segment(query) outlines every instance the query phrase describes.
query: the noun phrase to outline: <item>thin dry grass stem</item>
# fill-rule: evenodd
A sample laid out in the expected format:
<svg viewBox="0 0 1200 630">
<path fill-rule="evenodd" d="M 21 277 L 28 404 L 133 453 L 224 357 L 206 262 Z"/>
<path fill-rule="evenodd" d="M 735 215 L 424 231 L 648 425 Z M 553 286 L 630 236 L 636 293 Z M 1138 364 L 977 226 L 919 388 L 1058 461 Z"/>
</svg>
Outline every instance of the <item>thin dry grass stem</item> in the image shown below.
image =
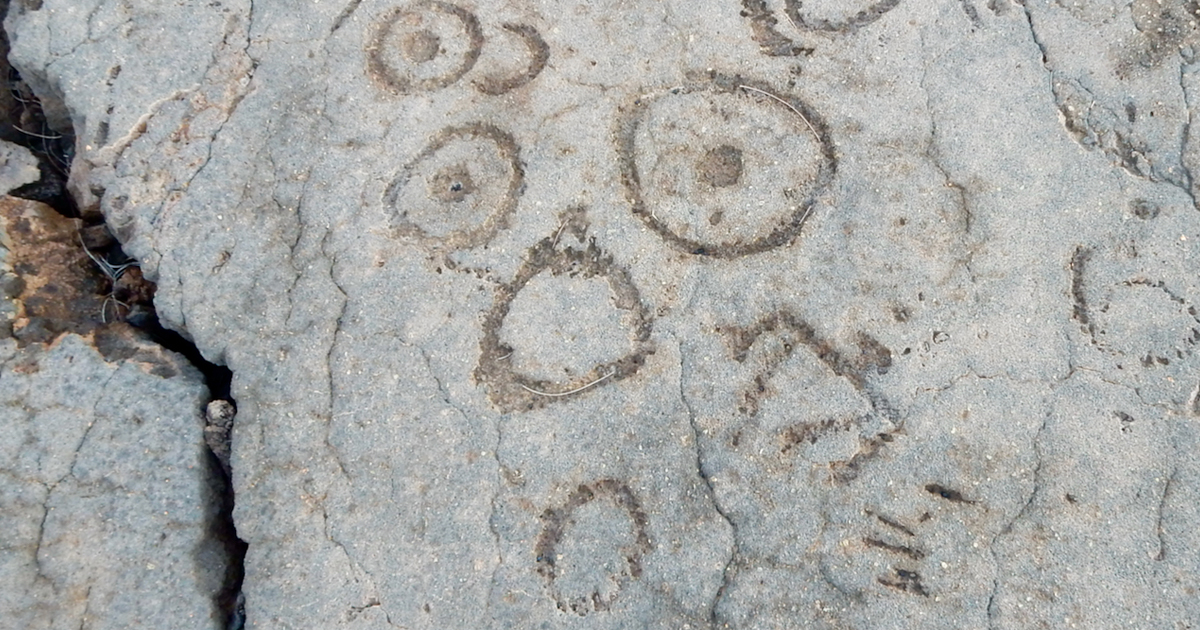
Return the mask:
<svg viewBox="0 0 1200 630">
<path fill-rule="evenodd" d="M 551 244 L 551 250 L 557 245 L 562 233 L 567 225 L 569 221 L 564 219 L 556 232 Z"/>
<path fill-rule="evenodd" d="M 802 216 L 799 222 L 801 226 L 806 222 L 808 217 L 812 214 L 815 204 L 810 204 L 806 211 Z"/>
<path fill-rule="evenodd" d="M 110 281 L 110 284 L 114 285 L 123 275 L 128 268 L 139 265 L 135 260 L 117 265 L 112 265 L 102 258 L 91 252 L 84 242 L 81 234 L 77 233 L 77 237 L 84 252 Z M 115 286 L 113 286 L 101 305 L 101 320 L 103 324 L 108 324 L 107 315 L 110 302 L 114 305 L 115 321 L 119 321 L 121 317 L 120 308 L 124 307 L 129 312 L 133 308 L 115 297 Z"/>
<path fill-rule="evenodd" d="M 46 140 L 58 140 L 62 138 L 61 134 L 50 135 L 46 135 L 25 130 L 14 124 L 13 128 L 19 132 L 28 136 Z"/>
<path fill-rule="evenodd" d="M 13 99 L 25 105 L 37 105 L 40 109 L 40 104 L 35 100 L 27 99 L 22 96 L 18 90 L 10 88 L 10 93 Z"/>
<path fill-rule="evenodd" d="M 135 260 L 117 265 L 113 265 L 92 253 L 84 243 L 81 235 L 77 234 L 84 252 L 100 269 L 110 280 L 114 282 L 120 278 L 128 268 L 139 265 Z"/>
<path fill-rule="evenodd" d="M 538 395 L 549 397 L 562 397 L 574 394 L 590 388 L 608 379 L 616 374 L 615 368 L 607 374 L 591 382 L 572 390 L 565 392 L 553 393 L 536 390 L 520 383 L 517 384 L 528 392 Z"/>
<path fill-rule="evenodd" d="M 121 319 L 120 312 L 120 307 L 124 307 L 127 311 L 131 310 L 131 306 L 117 299 L 113 295 L 109 295 L 105 299 L 101 307 L 101 319 L 103 324 L 108 324 L 107 315 L 108 306 L 110 302 L 114 304 L 114 312 L 116 319 L 113 321 L 118 321 Z"/>
<path fill-rule="evenodd" d="M 813 134 L 817 142 L 821 143 L 821 137 L 816 129 L 803 113 L 796 108 L 792 104 L 776 95 L 761 89 L 746 85 L 739 85 L 738 88 L 760 94 L 772 99 L 782 104 L 792 111 L 803 120 Z"/>
</svg>

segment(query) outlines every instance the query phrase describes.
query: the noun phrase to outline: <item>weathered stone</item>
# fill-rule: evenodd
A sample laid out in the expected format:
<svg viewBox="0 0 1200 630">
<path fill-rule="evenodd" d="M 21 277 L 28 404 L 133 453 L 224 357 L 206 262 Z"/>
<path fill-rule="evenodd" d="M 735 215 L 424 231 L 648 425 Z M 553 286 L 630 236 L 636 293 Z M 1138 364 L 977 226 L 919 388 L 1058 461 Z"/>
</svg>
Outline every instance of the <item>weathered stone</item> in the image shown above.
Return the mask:
<svg viewBox="0 0 1200 630">
<path fill-rule="evenodd" d="M 6 194 L 14 188 L 37 181 L 39 177 L 36 158 L 26 148 L 7 142 L 0 141 L 0 194 Z"/>
<path fill-rule="evenodd" d="M 217 458 L 227 476 L 232 474 L 230 465 L 232 432 L 236 411 L 231 403 L 226 400 L 212 400 L 206 407 L 205 413 L 206 425 L 204 431 L 205 443 Z"/>
<path fill-rule="evenodd" d="M 104 298 L 98 294 L 101 277 L 80 240 L 78 224 L 41 203 L 0 196 L 0 264 L 4 333 L 0 349 L 0 465 L 0 576 L 4 583 L 0 614 L 6 627 L 35 628 L 223 627 L 227 611 L 217 602 L 228 588 L 231 556 L 219 527 L 223 481 L 218 466 L 204 447 L 199 408 L 208 394 L 200 374 L 183 358 L 143 339 L 142 334 L 123 324 L 102 325 Z M 20 184 L 37 175 L 36 167 L 31 173 L 6 173 Z"/>
<path fill-rule="evenodd" d="M 1195 18 L 1183 0 L 916 0 L 531 3 L 470 2 L 200 3 L 131 15 L 122 3 L 47 1 L 11 7 L 12 61 L 80 141 L 71 184 L 83 207 L 101 207 L 115 233 L 160 287 L 155 301 L 166 324 L 186 332 L 208 358 L 232 367 L 238 411 L 232 454 L 239 534 L 248 540 L 246 612 L 249 627 L 932 627 L 1183 627 L 1200 624 L 1200 432 L 1197 396 L 1200 212 L 1195 201 L 1196 141 L 1189 132 L 1197 79 Z"/>
<path fill-rule="evenodd" d="M 203 444 L 200 408 L 207 393 L 199 373 L 177 355 L 142 341 L 129 329 L 108 327 L 85 337 L 65 333 L 47 348 L 35 343 L 18 350 L 14 339 L 0 341 L 0 470 L 5 480 L 0 489 L 0 574 L 3 580 L 0 616 L 8 627 L 33 629 L 167 627 L 223 628 L 225 613 L 214 603 L 225 584 L 227 552 L 213 530 L 218 513 L 219 470 Z M 106 360 L 99 348 L 121 358 Z"/>
<path fill-rule="evenodd" d="M 19 275 L 13 272 L 11 250 L 13 245 L 8 239 L 5 231 L 0 228 L 0 236 L 5 239 L 0 245 L 0 339 L 12 337 L 12 325 L 17 316 L 17 308 L 12 300 L 18 297 L 25 291 L 26 283 Z M 0 141 L 0 189 L 4 194 L 13 189 L 37 180 L 39 176 L 36 158 L 25 148 L 6 142 Z"/>
<path fill-rule="evenodd" d="M 104 310 L 112 306 L 103 297 L 103 279 L 79 240 L 78 221 L 64 217 L 45 204 L 6 196 L 0 198 L 0 243 L 6 250 L 5 273 L 19 279 L 20 288 L 12 297 L 15 310 L 11 322 L 12 335 L 24 343 L 48 343 L 64 332 L 86 334 L 101 324 L 105 317 Z"/>
</svg>

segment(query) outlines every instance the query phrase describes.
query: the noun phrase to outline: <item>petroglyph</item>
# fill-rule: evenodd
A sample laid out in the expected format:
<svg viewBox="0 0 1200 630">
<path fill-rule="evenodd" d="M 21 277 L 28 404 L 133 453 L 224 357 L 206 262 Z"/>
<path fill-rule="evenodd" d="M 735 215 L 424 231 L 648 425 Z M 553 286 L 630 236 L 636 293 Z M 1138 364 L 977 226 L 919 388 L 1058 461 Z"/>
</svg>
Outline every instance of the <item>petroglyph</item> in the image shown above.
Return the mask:
<svg viewBox="0 0 1200 630">
<path fill-rule="evenodd" d="M 632 211 L 673 248 L 690 254 L 730 259 L 766 251 L 792 243 L 836 173 L 836 159 L 831 137 L 821 117 L 797 96 L 777 92 L 765 84 L 734 76 L 710 73 L 692 75 L 687 85 L 644 96 L 631 105 L 618 133 L 621 176 Z"/>
<path fill-rule="evenodd" d="M 474 66 L 479 57 L 484 40 L 481 26 L 474 14 L 454 4 L 435 0 L 423 0 L 410 5 L 399 7 L 386 14 L 376 25 L 367 47 L 367 72 L 386 90 L 399 94 L 442 89 L 458 81 Z"/>
<path fill-rule="evenodd" d="M 626 583 L 641 577 L 643 557 L 653 549 L 648 530 L 648 518 L 630 487 L 621 481 L 609 478 L 578 486 L 560 508 L 547 508 L 541 516 L 543 528 L 536 546 L 537 571 L 546 579 L 547 587 L 560 610 L 582 616 L 609 609 Z"/>
<path fill-rule="evenodd" d="M 806 3 L 801 0 L 785 0 L 785 13 L 793 25 L 804 30 L 835 32 L 852 32 L 876 21 L 900 4 L 900 0 L 881 0 L 873 3 L 860 0 L 849 2 L 816 1 L 810 0 Z"/>
<path fill-rule="evenodd" d="M 862 0 L 846 2 L 834 2 L 830 0 L 784 0 L 780 3 L 763 0 L 743 0 L 741 15 L 750 22 L 753 39 L 759 44 L 762 53 L 771 56 L 792 56 L 809 55 L 815 50 L 811 47 L 796 42 L 807 33 L 819 32 L 829 34 L 850 34 L 877 21 L 899 4 L 901 0 L 882 0 L 873 3 Z M 979 17 L 975 15 L 972 21 L 977 22 Z"/>
<path fill-rule="evenodd" d="M 485 38 L 483 26 L 476 14 L 456 4 L 437 0 L 424 0 L 392 10 L 382 16 L 374 26 L 366 48 L 368 74 L 383 90 L 399 95 L 441 90 L 457 83 L 472 70 L 485 52 Z M 524 63 L 521 70 L 502 75 L 486 74 L 470 83 L 479 91 L 488 95 L 500 95 L 528 83 L 543 70 L 550 56 L 550 49 L 535 27 L 526 24 L 507 22 L 502 24 L 500 33 L 518 39 L 524 49 Z M 496 50 L 496 55 L 509 52 Z"/>
<path fill-rule="evenodd" d="M 580 395 L 597 387 L 622 380 L 634 375 L 654 348 L 650 339 L 651 317 L 628 273 L 589 238 L 583 248 L 561 245 L 561 231 L 532 247 L 513 281 L 498 288 L 495 305 L 484 318 L 480 361 L 475 378 L 487 386 L 492 403 L 507 411 L 538 408 L 548 403 Z M 620 356 L 609 356 L 611 344 L 573 343 L 574 338 L 587 333 L 575 326 L 590 318 L 603 329 L 623 327 L 628 350 Z M 506 341 L 506 328 L 513 328 L 508 317 L 541 317 L 531 329 L 528 325 L 514 335 L 515 340 Z M 522 308 L 519 300 L 525 291 L 541 293 L 527 308 Z M 584 298 L 592 310 L 575 308 Z M 568 223 L 578 220 L 582 212 L 574 211 L 574 219 L 565 219 Z M 547 337 L 558 337 L 547 347 Z M 601 309 L 612 311 L 606 319 Z M 584 229 L 576 223 L 581 237 Z"/>
<path fill-rule="evenodd" d="M 550 48 L 534 27 L 525 24 L 506 23 L 502 25 L 503 31 L 518 39 L 526 50 L 528 60 L 520 71 L 505 75 L 489 74 L 473 82 L 477 90 L 487 95 L 500 95 L 527 84 L 539 75 L 545 67 L 550 57 Z"/>
<path fill-rule="evenodd" d="M 517 145 L 512 136 L 496 127 L 480 123 L 442 129 L 417 156 L 402 168 L 385 193 L 384 203 L 392 212 L 391 228 L 396 236 L 412 238 L 430 247 L 447 250 L 475 247 L 490 240 L 499 230 L 506 226 L 523 186 L 524 174 Z"/>
</svg>

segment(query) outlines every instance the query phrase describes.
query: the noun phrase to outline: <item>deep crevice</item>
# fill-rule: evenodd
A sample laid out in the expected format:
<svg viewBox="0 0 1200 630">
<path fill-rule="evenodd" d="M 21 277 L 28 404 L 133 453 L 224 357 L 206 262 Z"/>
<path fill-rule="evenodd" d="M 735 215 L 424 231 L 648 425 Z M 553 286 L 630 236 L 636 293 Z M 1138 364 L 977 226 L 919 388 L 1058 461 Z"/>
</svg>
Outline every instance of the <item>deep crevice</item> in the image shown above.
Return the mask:
<svg viewBox="0 0 1200 630">
<path fill-rule="evenodd" d="M 207 522 L 208 533 L 221 547 L 227 558 L 226 566 L 221 587 L 213 596 L 214 605 L 223 627 L 229 630 L 242 630 L 244 623 L 243 599 L 241 591 L 244 578 L 244 561 L 249 545 L 239 538 L 232 517 L 235 500 L 230 481 L 216 455 L 209 451 L 205 457 L 212 479 L 217 480 L 215 491 L 206 499 L 217 503 L 219 508 L 214 517 Z"/>
<path fill-rule="evenodd" d="M 37 158 L 40 177 L 38 181 L 7 191 L 9 195 L 46 204 L 60 214 L 81 221 L 79 245 L 97 265 L 93 271 L 101 280 L 105 304 L 101 319 L 105 322 L 111 317 L 140 329 L 147 339 L 186 358 L 202 374 L 211 400 L 225 400 L 236 406 L 231 396 L 231 370 L 206 360 L 194 344 L 179 333 L 165 328 L 161 323 L 153 306 L 155 285 L 142 277 L 136 261 L 125 254 L 119 242 L 109 233 L 100 212 L 82 210 L 72 197 L 67 185 L 74 155 L 75 138 L 70 132 L 51 128 L 43 112 L 41 102 L 17 71 L 7 63 L 9 44 L 7 33 L 0 28 L 0 73 L 7 78 L 7 90 L 0 90 L 0 139 L 26 148 Z M 212 597 L 216 615 L 228 630 L 239 630 L 245 625 L 241 592 L 244 575 L 244 559 L 249 545 L 238 537 L 232 516 L 235 499 L 230 477 L 212 449 L 207 449 L 206 458 L 212 484 L 204 499 L 216 504 L 217 510 L 207 524 L 207 533 L 225 553 L 226 568 L 221 587 Z M 7 15 L 8 1 L 0 0 L 0 21 Z M 79 313 L 80 318 L 93 319 L 92 313 Z"/>
</svg>

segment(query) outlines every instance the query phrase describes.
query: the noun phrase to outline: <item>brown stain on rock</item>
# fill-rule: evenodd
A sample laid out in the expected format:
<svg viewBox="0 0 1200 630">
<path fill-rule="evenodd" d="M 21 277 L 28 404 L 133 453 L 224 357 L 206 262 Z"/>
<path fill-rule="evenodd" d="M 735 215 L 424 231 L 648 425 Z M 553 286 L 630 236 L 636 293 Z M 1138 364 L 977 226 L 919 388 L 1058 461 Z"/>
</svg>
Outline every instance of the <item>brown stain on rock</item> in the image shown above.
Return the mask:
<svg viewBox="0 0 1200 630">
<path fill-rule="evenodd" d="M 129 266 L 114 282 L 104 275 L 86 253 L 85 243 L 96 240 L 96 234 L 81 233 L 79 220 L 64 217 L 45 204 L 3 195 L 0 199 L 0 243 L 7 251 L 7 269 L 2 272 L 5 297 L 13 301 L 15 313 L 10 329 L 0 327 L 0 336 L 11 334 L 22 348 L 32 344 L 53 344 L 64 334 L 77 334 L 87 338 L 109 363 L 134 362 L 146 372 L 164 378 L 171 378 L 190 368 L 185 359 L 149 340 L 144 332 L 123 322 L 115 321 L 124 311 L 118 312 L 113 304 L 152 305 L 155 285 L 144 278 L 138 266 Z M 39 369 L 35 360 L 19 363 L 15 369 L 20 372 L 35 372 Z M 107 306 L 109 323 L 105 323 L 104 310 Z M 106 296 L 113 297 L 106 305 Z"/>
<path fill-rule="evenodd" d="M 91 343 L 109 363 L 135 363 L 146 373 L 166 379 L 172 378 L 193 368 L 189 365 L 184 357 L 161 346 L 148 339 L 144 332 L 128 324 L 121 322 L 116 322 L 94 328 L 90 337 Z"/>
<path fill-rule="evenodd" d="M 0 198 L 0 238 L 8 252 L 7 264 L 15 278 L 10 284 L 16 312 L 12 324 L 11 334 L 22 346 L 31 343 L 49 343 L 65 332 L 87 334 L 102 324 L 101 315 L 106 279 L 94 269 L 81 244 L 77 220 L 64 217 L 45 204 L 6 196 Z"/>
</svg>

